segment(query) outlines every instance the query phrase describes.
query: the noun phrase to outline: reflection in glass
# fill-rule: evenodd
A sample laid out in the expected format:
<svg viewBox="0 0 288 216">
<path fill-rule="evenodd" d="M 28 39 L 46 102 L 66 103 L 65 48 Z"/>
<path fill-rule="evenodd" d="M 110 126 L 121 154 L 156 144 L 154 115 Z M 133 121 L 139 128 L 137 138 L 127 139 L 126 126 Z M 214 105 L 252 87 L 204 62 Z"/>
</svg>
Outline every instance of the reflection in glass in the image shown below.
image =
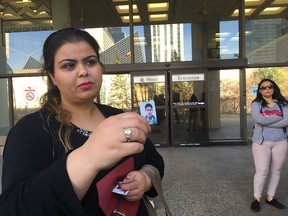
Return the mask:
<svg viewBox="0 0 288 216">
<path fill-rule="evenodd" d="M 33 32 L 14 32 L 5 34 L 6 41 L 7 65 L 6 73 L 37 73 L 42 67 L 42 50 L 44 42 L 48 36 L 53 31 L 37 31 Z"/>
<path fill-rule="evenodd" d="M 175 122 L 173 126 L 174 130 L 174 141 L 173 139 L 174 144 L 182 146 L 196 146 L 201 144 L 199 143 L 207 142 L 206 131 L 206 127 L 204 126 L 199 114 L 199 108 L 193 107 L 191 108 L 178 108 L 177 111 L 179 113 L 180 121 L 177 125 Z M 205 111 L 204 114 L 205 116 Z"/>
<path fill-rule="evenodd" d="M 175 62 L 210 59 L 229 59 L 238 58 L 239 54 L 238 21 L 220 21 L 216 20 L 207 24 L 201 23 L 187 23 L 173 24 L 157 25 L 135 26 L 133 30 L 134 42 L 134 51 L 135 63 Z M 30 72 L 28 73 L 38 72 L 42 65 L 41 61 L 42 49 L 44 41 L 53 31 L 36 31 L 34 32 L 6 33 L 7 44 L 6 48 L 8 53 L 7 64 L 8 71 L 5 73 L 19 73 Z M 131 40 L 129 27 L 120 27 L 96 28 L 90 28 L 84 29 L 88 32 L 96 39 L 100 47 L 100 58 L 103 64 L 107 65 L 112 64 L 127 64 L 131 63 L 131 54 L 130 44 Z M 208 36 L 208 44 L 200 39 L 206 32 Z"/>
<path fill-rule="evenodd" d="M 278 18 L 270 19 L 263 19 L 247 20 L 245 28 L 246 36 L 246 51 L 249 64 L 264 63 L 264 64 L 271 63 L 279 63 L 288 62 L 288 57 L 287 53 L 288 47 L 287 39 L 288 33 L 287 29 L 288 23 L 287 18 L 282 18 Z"/>
<path fill-rule="evenodd" d="M 173 74 L 172 77 L 173 82 L 171 83 L 172 89 L 172 112 L 171 120 L 173 131 L 173 144 L 183 146 L 190 146 L 199 145 L 207 142 L 208 137 L 207 136 L 206 125 L 204 121 L 206 115 L 205 108 L 205 99 L 201 97 L 204 95 L 205 89 L 205 83 L 204 74 L 194 74 Z M 200 110 L 203 111 L 200 116 Z M 200 100 L 204 100 L 203 102 Z"/>
<path fill-rule="evenodd" d="M 134 103 L 133 107 L 139 107 L 139 103 L 142 102 L 153 100 L 155 101 L 155 104 L 160 106 L 160 104 L 162 105 L 165 100 L 164 96 L 165 92 L 165 84 L 163 83 L 135 83 L 133 87 L 134 89 Z M 160 99 L 157 98 L 161 97 L 160 98 Z"/>
<path fill-rule="evenodd" d="M 211 22 L 207 24 L 208 40 L 207 59 L 232 59 L 239 58 L 239 38 L 238 23 L 240 23 L 236 20 L 232 21 L 222 21 L 216 20 L 215 22 Z"/>
<path fill-rule="evenodd" d="M 165 109 L 156 109 L 156 113 L 158 121 L 158 124 L 156 125 L 151 125 L 151 134 L 150 132 L 149 137 L 153 142 L 155 146 L 167 145 L 168 141 L 166 140 L 168 139 L 167 132 L 169 130 L 167 122 L 166 114 Z"/>
<path fill-rule="evenodd" d="M 100 92 L 100 103 L 112 106 L 121 109 L 125 111 L 131 111 L 131 89 L 130 74 L 119 74 L 109 75 L 105 74 L 107 75 L 103 75 L 103 79 L 102 86 Z"/>
<path fill-rule="evenodd" d="M 191 23 L 185 23 L 183 24 L 170 24 L 162 25 L 140 26 L 134 26 L 134 32 L 138 34 L 138 38 L 135 37 L 134 42 L 135 50 L 139 44 L 144 52 L 144 58 L 146 63 L 160 62 L 179 61 L 192 61 L 191 36 Z M 135 59 L 136 63 L 143 63 L 138 60 L 137 52 L 135 52 Z"/>
</svg>

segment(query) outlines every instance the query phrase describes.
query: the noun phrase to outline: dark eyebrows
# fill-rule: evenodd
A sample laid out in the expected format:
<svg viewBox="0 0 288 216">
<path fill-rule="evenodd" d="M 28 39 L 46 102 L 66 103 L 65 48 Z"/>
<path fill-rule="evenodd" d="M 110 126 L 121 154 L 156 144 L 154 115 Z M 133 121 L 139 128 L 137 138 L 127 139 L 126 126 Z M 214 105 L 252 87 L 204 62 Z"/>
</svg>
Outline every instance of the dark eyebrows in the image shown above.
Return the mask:
<svg viewBox="0 0 288 216">
<path fill-rule="evenodd" d="M 87 56 L 87 57 L 83 59 L 85 61 L 91 58 L 96 58 L 98 61 L 98 57 L 95 55 L 89 55 L 91 56 Z"/>
<path fill-rule="evenodd" d="M 85 61 L 91 58 L 96 58 L 98 61 L 98 57 L 95 55 L 90 55 L 86 57 L 82 60 Z M 69 62 L 78 62 L 74 59 L 66 58 L 68 59 L 64 59 L 59 62 L 60 63 L 68 61 Z"/>
</svg>

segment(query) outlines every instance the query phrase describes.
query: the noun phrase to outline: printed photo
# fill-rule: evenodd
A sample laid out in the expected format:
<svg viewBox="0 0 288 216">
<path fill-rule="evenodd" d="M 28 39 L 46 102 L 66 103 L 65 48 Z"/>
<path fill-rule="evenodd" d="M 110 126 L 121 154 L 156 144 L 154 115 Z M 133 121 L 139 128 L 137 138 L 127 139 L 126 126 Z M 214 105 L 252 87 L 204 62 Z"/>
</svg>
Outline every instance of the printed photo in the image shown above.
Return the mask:
<svg viewBox="0 0 288 216">
<path fill-rule="evenodd" d="M 140 111 L 142 116 L 147 120 L 150 125 L 155 124 L 157 124 L 157 118 L 156 113 L 155 102 L 153 101 L 150 101 L 146 102 L 140 102 Z"/>
</svg>

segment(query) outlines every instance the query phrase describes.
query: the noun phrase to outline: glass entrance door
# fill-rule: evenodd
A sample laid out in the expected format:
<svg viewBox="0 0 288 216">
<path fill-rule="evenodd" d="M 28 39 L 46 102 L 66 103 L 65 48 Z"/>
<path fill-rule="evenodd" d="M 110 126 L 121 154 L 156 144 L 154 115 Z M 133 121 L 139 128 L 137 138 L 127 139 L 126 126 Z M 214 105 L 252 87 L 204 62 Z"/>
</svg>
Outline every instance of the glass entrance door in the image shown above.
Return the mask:
<svg viewBox="0 0 288 216">
<path fill-rule="evenodd" d="M 155 145 L 156 146 L 170 146 L 169 135 L 169 126 L 168 128 L 169 121 L 169 117 L 167 113 L 168 108 L 167 81 L 167 73 L 165 70 L 164 72 L 150 73 L 144 73 L 139 72 L 135 73 L 131 73 L 132 85 L 132 110 L 138 112 L 147 119 L 151 127 L 152 131 L 149 136 Z"/>
<path fill-rule="evenodd" d="M 131 73 L 132 93 L 132 110 L 137 112 L 146 118 L 150 125 L 152 130 L 151 134 L 149 136 L 155 145 L 156 146 L 203 146 L 208 145 L 209 141 L 208 130 L 207 131 L 208 124 L 205 93 L 205 80 L 206 70 L 178 71 L 160 71 L 148 73 L 146 72 L 139 72 Z"/>
<path fill-rule="evenodd" d="M 206 70 L 194 70 L 189 72 L 185 71 L 172 71 L 170 74 L 170 93 L 171 97 L 170 104 L 170 110 L 171 116 L 170 120 L 171 138 L 172 145 L 177 146 L 199 146 L 208 145 L 209 141 L 207 126 L 207 114 L 205 92 L 205 76 Z"/>
</svg>

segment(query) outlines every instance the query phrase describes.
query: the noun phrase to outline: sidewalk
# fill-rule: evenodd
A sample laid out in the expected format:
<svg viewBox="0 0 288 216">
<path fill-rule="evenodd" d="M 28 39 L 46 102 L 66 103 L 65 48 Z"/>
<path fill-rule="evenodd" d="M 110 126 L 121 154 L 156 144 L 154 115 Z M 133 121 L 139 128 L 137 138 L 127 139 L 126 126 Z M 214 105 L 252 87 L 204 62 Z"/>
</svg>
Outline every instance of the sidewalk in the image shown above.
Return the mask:
<svg viewBox="0 0 288 216">
<path fill-rule="evenodd" d="M 258 213 L 253 213 L 250 209 L 250 205 L 253 195 L 252 187 L 253 183 L 254 167 L 251 149 L 251 144 L 247 146 L 220 146 L 200 147 L 158 148 L 165 161 L 165 175 L 163 179 L 163 184 L 164 194 L 169 204 L 174 216 L 251 216 L 255 215 L 260 216 L 281 216 L 288 215 L 288 159 L 286 162 L 283 169 L 281 178 L 276 197 L 287 206 L 287 209 L 279 210 L 267 205 L 262 200 L 261 211 Z M 158 212 L 160 216 L 164 215 L 163 209 L 157 198 L 154 201 Z M 0 174 L 2 167 L 2 159 L 0 156 Z M 267 191 L 265 187 L 263 195 Z"/>
<path fill-rule="evenodd" d="M 166 166 L 166 172 L 163 180 L 164 194 L 169 204 L 174 216 L 248 216 L 252 215 L 263 216 L 281 216 L 288 215 L 288 172 L 287 160 L 283 169 L 276 197 L 287 206 L 286 210 L 279 210 L 269 206 L 262 201 L 261 210 L 259 213 L 254 213 L 250 210 L 250 206 L 253 196 L 253 185 L 254 167 L 251 149 L 251 144 L 247 146 L 227 146 L 205 147 L 179 148 L 160 148 L 158 149 L 164 158 Z M 164 213 L 158 200 L 154 200 L 159 213 L 164 216 Z M 266 187 L 263 192 L 266 193 Z"/>
</svg>

